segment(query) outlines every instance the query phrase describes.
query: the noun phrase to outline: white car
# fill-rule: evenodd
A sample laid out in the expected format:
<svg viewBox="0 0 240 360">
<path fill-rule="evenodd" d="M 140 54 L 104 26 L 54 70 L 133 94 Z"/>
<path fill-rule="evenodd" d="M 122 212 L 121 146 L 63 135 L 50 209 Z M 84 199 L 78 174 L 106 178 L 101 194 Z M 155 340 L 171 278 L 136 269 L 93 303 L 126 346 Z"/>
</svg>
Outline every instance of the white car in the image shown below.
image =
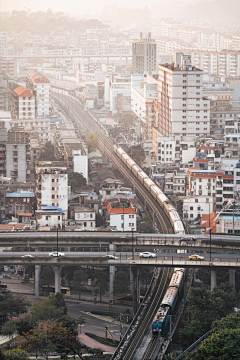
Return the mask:
<svg viewBox="0 0 240 360">
<path fill-rule="evenodd" d="M 156 254 L 148 252 L 142 252 L 144 253 L 140 253 L 140 259 L 141 257 L 146 258 L 156 258 Z"/>
<path fill-rule="evenodd" d="M 30 254 L 26 254 L 20 257 L 25 258 L 33 258 L 36 257 Z"/>
<path fill-rule="evenodd" d="M 117 260 L 118 258 L 119 257 L 109 254 L 105 255 L 106 258 L 111 259 Z"/>
<path fill-rule="evenodd" d="M 65 256 L 65 253 L 61 252 L 54 251 L 54 252 L 49 253 L 49 256 L 57 257 L 58 256 Z"/>
</svg>

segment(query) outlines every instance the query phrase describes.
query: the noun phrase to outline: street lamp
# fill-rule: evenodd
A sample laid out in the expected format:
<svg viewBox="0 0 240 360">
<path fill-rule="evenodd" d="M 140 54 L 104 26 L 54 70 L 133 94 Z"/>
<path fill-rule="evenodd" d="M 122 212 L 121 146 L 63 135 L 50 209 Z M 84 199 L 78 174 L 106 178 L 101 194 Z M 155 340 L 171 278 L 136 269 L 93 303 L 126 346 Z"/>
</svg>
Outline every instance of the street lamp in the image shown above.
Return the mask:
<svg viewBox="0 0 240 360">
<path fill-rule="evenodd" d="M 58 258 L 58 226 L 57 228 L 57 260 Z"/>
<path fill-rule="evenodd" d="M 133 239 L 133 232 L 134 228 L 130 229 L 132 230 L 132 257 L 134 261 L 134 252 Z"/>
<path fill-rule="evenodd" d="M 211 261 L 211 232 L 210 217 L 210 201 L 209 203 L 209 226 L 210 240 L 210 263 Z"/>
</svg>

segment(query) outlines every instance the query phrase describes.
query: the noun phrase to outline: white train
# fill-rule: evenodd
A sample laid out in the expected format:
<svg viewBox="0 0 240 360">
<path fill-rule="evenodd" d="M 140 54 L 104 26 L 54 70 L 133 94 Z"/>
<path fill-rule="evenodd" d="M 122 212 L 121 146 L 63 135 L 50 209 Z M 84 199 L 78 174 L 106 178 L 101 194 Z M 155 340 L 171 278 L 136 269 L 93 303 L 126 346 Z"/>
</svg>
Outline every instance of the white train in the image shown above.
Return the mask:
<svg viewBox="0 0 240 360">
<path fill-rule="evenodd" d="M 120 146 L 114 145 L 114 151 L 117 155 L 117 156 L 121 158 L 123 162 L 137 178 L 152 195 L 162 208 L 165 212 L 169 219 L 173 227 L 176 234 L 185 234 L 184 227 L 180 217 L 176 210 L 173 206 L 168 199 L 159 188 L 147 175 Z"/>
</svg>

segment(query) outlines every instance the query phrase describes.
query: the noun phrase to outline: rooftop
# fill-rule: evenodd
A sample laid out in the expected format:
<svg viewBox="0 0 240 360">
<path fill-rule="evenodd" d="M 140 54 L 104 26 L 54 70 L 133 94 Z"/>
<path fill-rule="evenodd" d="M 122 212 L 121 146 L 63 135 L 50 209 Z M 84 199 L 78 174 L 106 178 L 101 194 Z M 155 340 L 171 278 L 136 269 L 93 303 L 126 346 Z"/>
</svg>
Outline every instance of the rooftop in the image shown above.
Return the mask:
<svg viewBox="0 0 240 360">
<path fill-rule="evenodd" d="M 20 97 L 35 97 L 35 95 L 33 94 L 28 90 L 22 86 L 20 86 L 16 88 L 13 91 Z"/>
<path fill-rule="evenodd" d="M 8 198 L 25 197 L 35 197 L 35 194 L 32 192 L 28 191 L 24 191 L 20 190 L 21 191 L 17 191 L 12 193 L 7 193 L 6 196 Z"/>
</svg>

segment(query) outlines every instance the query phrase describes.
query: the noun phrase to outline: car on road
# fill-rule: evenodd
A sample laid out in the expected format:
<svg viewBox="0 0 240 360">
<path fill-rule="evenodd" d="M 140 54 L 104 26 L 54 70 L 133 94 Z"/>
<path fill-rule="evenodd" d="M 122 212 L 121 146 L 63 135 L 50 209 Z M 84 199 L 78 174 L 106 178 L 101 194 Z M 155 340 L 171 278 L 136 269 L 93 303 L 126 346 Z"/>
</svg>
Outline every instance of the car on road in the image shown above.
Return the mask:
<svg viewBox="0 0 240 360">
<path fill-rule="evenodd" d="M 116 260 L 118 259 L 118 257 L 110 254 L 108 254 L 104 256 L 107 257 L 105 258 Z"/>
<path fill-rule="evenodd" d="M 179 239 L 179 242 L 186 241 L 190 241 L 195 242 L 197 239 L 194 237 L 183 237 Z"/>
<path fill-rule="evenodd" d="M 30 254 L 26 254 L 21 257 L 23 258 L 33 258 L 36 257 Z"/>
<path fill-rule="evenodd" d="M 196 261 L 200 260 L 200 261 L 204 260 L 204 257 L 197 254 L 196 254 L 189 256 L 189 260 L 196 260 Z"/>
<path fill-rule="evenodd" d="M 147 252 L 142 252 L 144 253 L 140 253 L 140 259 L 141 257 L 144 258 L 156 258 L 156 254 L 155 253 Z"/>
<path fill-rule="evenodd" d="M 65 256 L 65 253 L 61 252 L 54 251 L 54 252 L 49 253 L 49 256 L 57 257 L 58 256 Z"/>
</svg>

